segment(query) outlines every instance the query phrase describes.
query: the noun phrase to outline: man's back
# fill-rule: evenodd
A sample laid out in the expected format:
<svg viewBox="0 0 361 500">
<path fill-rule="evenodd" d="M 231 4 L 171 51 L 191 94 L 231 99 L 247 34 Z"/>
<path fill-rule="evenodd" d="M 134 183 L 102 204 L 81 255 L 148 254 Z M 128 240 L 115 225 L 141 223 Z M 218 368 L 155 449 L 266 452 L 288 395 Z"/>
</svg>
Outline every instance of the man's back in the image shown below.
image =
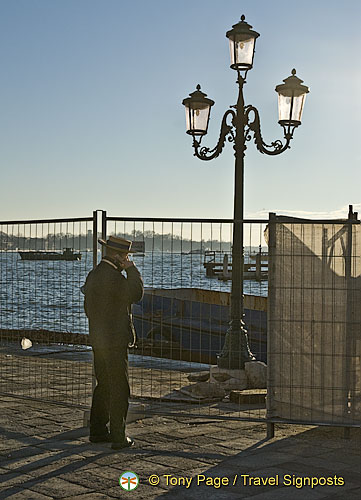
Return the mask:
<svg viewBox="0 0 361 500">
<path fill-rule="evenodd" d="M 143 294 L 143 283 L 139 273 L 135 266 L 132 266 L 126 270 L 127 274 L 127 279 L 120 272 L 105 260 L 102 260 L 98 266 L 89 273 L 84 287 L 85 297 L 84 307 L 89 320 L 89 330 L 91 343 L 100 347 L 109 348 L 117 346 L 125 347 L 131 339 L 130 321 L 129 314 L 131 304 L 140 300 Z"/>
</svg>

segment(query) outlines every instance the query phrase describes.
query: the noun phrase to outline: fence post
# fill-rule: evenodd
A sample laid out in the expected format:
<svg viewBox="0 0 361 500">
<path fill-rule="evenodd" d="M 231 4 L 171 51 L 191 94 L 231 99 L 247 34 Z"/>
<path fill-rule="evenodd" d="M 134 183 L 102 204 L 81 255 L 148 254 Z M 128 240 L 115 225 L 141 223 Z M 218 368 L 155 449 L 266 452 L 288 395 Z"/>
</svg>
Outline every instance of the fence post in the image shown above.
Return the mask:
<svg viewBox="0 0 361 500">
<path fill-rule="evenodd" d="M 93 260 L 92 264 L 93 270 L 97 266 L 98 260 L 98 212 L 96 209 L 93 213 L 92 239 L 92 246 Z M 83 414 L 83 427 L 89 427 L 90 423 L 90 410 L 85 410 Z M 94 360 L 92 360 L 92 395 L 96 385 L 96 380 L 94 368 Z"/>
<path fill-rule="evenodd" d="M 276 213 L 269 213 L 268 236 L 268 299 L 267 322 L 267 379 L 266 420 L 268 417 L 268 412 L 272 413 L 274 382 L 273 365 L 271 345 L 272 328 L 270 319 L 275 307 L 275 291 L 273 286 L 274 282 L 275 268 L 275 262 L 274 262 L 276 243 Z M 273 422 L 267 421 L 267 439 L 273 438 L 275 433 L 275 426 Z"/>
<path fill-rule="evenodd" d="M 103 240 L 106 240 L 107 238 L 107 212 L 103 210 L 102 211 L 102 219 L 101 232 L 101 236 Z M 103 244 L 102 249 L 102 257 L 103 257 L 105 253 L 105 248 Z"/>
<path fill-rule="evenodd" d="M 353 206 L 349 204 L 349 209 L 347 225 L 347 242 L 345 260 L 346 297 L 346 321 L 345 342 L 344 379 L 343 389 L 344 391 L 344 420 L 347 421 L 353 408 L 348 405 L 353 404 L 350 394 L 353 388 L 352 385 L 352 363 L 350 363 L 352 352 L 352 346 L 354 333 L 353 322 L 353 309 L 354 299 L 353 295 L 352 270 L 353 223 L 354 217 L 353 210 Z M 350 433 L 348 428 L 344 426 L 344 439 L 350 439 Z"/>
<path fill-rule="evenodd" d="M 94 269 L 97 265 L 97 250 L 98 246 L 97 239 L 98 228 L 97 221 L 97 211 L 93 211 L 93 232 L 92 236 L 93 242 L 92 246 L 93 256 L 93 267 Z"/>
</svg>

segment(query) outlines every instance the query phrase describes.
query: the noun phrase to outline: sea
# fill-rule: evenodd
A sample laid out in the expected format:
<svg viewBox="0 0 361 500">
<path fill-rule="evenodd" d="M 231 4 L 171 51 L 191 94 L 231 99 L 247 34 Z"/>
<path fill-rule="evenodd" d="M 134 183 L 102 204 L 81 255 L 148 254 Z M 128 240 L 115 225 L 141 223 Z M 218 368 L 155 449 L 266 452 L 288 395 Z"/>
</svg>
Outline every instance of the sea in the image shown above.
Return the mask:
<svg viewBox="0 0 361 500">
<path fill-rule="evenodd" d="M 0 255 L 0 329 L 41 329 L 53 331 L 88 334 L 88 326 L 83 307 L 84 297 L 80 289 L 93 265 L 93 252 L 81 252 L 82 256 L 80 261 L 22 261 L 17 251 L 2 251 Z M 204 256 L 200 254 L 188 254 L 160 252 L 148 252 L 144 255 L 136 255 L 132 257 L 143 278 L 145 288 L 197 288 L 230 292 L 231 288 L 231 281 L 223 281 L 207 277 L 203 262 Z M 268 286 L 267 281 L 244 280 L 244 293 L 250 295 L 267 296 Z M 247 263 L 247 254 L 244 259 Z"/>
</svg>

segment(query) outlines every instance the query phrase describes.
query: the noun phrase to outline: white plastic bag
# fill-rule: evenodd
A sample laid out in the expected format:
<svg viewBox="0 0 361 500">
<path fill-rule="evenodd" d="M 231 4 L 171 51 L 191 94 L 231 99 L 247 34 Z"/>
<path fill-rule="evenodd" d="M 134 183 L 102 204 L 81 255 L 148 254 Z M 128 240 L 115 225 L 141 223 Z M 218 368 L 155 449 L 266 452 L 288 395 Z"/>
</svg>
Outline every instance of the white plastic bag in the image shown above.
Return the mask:
<svg viewBox="0 0 361 500">
<path fill-rule="evenodd" d="M 23 337 L 21 341 L 21 346 L 23 350 L 24 350 L 28 349 L 32 347 L 32 343 L 31 340 L 27 339 L 28 338 Z"/>
</svg>

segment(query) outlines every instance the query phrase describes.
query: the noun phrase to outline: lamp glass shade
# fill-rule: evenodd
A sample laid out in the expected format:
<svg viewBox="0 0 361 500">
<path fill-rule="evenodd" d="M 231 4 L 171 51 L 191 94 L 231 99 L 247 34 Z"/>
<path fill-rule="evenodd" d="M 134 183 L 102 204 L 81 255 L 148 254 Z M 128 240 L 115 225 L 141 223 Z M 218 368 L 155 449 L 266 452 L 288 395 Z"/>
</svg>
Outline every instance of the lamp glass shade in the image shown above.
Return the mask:
<svg viewBox="0 0 361 500">
<path fill-rule="evenodd" d="M 187 134 L 201 136 L 207 133 L 211 107 L 214 103 L 214 101 L 206 97 L 205 93 L 201 91 L 200 85 L 197 85 L 196 90 L 186 98 L 182 102 L 185 107 L 186 113 L 186 130 Z"/>
<path fill-rule="evenodd" d="M 279 93 L 278 99 L 279 121 L 282 122 L 289 122 L 290 124 L 293 122 L 297 122 L 301 123 L 306 94 L 303 94 L 299 96 L 286 96 Z"/>
<path fill-rule="evenodd" d="M 245 70 L 247 71 L 252 68 L 255 48 L 255 42 L 259 35 L 256 31 L 252 30 L 252 26 L 245 21 L 245 16 L 241 15 L 241 21 L 231 27 L 233 28 L 227 32 L 225 37 L 229 38 L 231 62 L 231 68 L 237 70 Z"/>
<path fill-rule="evenodd" d="M 246 34 L 237 34 L 229 38 L 230 49 L 231 65 L 232 68 L 246 69 L 250 69 L 253 65 L 253 61 L 255 44 L 255 38 L 250 36 Z"/>
<path fill-rule="evenodd" d="M 197 103 L 193 102 L 190 106 L 185 106 L 186 110 L 186 125 L 187 133 L 193 135 L 203 135 L 207 133 L 208 126 L 210 113 L 210 105 L 206 105 L 202 103 Z"/>
<path fill-rule="evenodd" d="M 296 70 L 293 68 L 291 76 L 285 79 L 283 84 L 278 85 L 275 90 L 277 91 L 278 95 L 279 123 L 283 126 L 297 126 L 301 124 L 303 110 L 307 93 L 309 92 L 309 88 L 301 83 L 304 82 L 296 76 Z"/>
</svg>

